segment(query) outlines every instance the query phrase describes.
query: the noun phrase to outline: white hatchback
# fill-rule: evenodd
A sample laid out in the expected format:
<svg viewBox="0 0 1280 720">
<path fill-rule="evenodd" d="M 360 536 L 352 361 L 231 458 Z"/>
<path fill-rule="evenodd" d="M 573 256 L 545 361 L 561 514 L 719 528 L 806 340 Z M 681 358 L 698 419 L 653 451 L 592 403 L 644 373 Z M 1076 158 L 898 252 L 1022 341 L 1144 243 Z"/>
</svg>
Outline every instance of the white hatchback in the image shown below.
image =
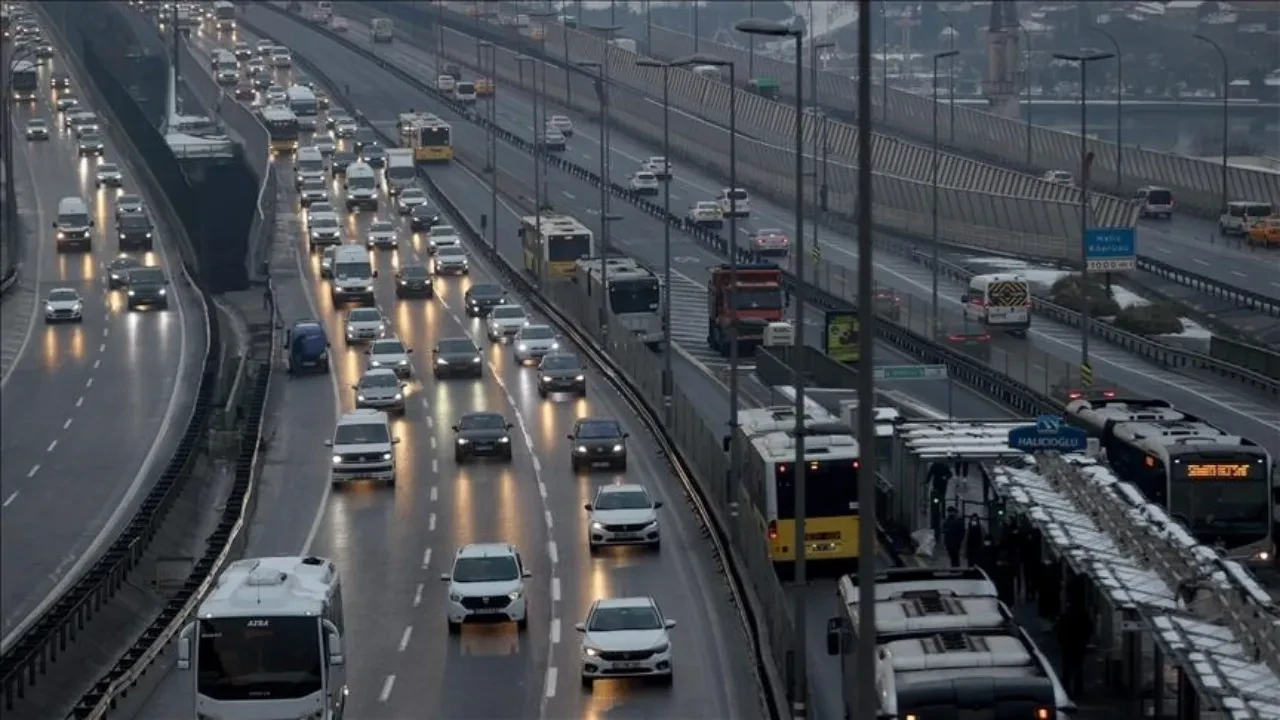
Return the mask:
<svg viewBox="0 0 1280 720">
<path fill-rule="evenodd" d="M 391 337 L 374 340 L 367 351 L 367 365 L 368 369 L 384 368 L 393 370 L 398 377 L 406 378 L 412 375 L 412 367 L 410 363 L 409 356 L 413 351 L 405 346 L 398 338 Z"/>
<path fill-rule="evenodd" d="M 597 492 L 594 501 L 584 506 L 588 513 L 589 547 L 592 552 L 605 545 L 629 545 L 642 544 L 657 548 L 660 544 L 660 533 L 657 509 L 662 508 L 662 502 L 654 500 L 643 486 L 636 484 L 602 485 Z"/>
<path fill-rule="evenodd" d="M 529 319 L 522 307 L 518 305 L 500 305 L 493 308 L 489 316 L 486 330 L 489 340 L 493 342 L 504 342 L 512 338 L 524 328 L 530 324 Z"/>
<path fill-rule="evenodd" d="M 668 631 L 677 624 L 674 620 L 664 618 L 655 601 L 649 597 L 598 599 L 592 605 L 585 622 L 576 624 L 575 629 L 583 635 L 580 650 L 582 667 L 581 674 L 582 686 L 590 688 L 597 679 L 624 677 L 656 677 L 668 684 L 672 681 L 673 673 L 671 638 Z"/>
</svg>

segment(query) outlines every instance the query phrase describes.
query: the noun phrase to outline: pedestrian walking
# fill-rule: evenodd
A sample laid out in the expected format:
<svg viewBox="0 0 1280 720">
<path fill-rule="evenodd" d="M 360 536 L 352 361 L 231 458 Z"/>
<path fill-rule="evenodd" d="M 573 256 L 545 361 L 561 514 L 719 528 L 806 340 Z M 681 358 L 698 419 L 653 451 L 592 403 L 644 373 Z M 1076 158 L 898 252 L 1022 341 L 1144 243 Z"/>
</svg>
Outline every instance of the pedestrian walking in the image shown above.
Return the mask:
<svg viewBox="0 0 1280 720">
<path fill-rule="evenodd" d="M 978 514 L 971 515 L 966 528 L 965 551 L 968 567 L 976 567 L 984 550 L 984 544 L 987 539 Z"/>
<path fill-rule="evenodd" d="M 934 462 L 930 467 L 925 479 L 929 489 L 930 503 L 930 523 L 935 535 L 935 541 L 940 539 L 944 519 L 943 510 L 946 505 L 946 493 L 952 476 L 950 468 L 943 462 Z"/>
<path fill-rule="evenodd" d="M 273 301 L 273 294 L 270 285 L 264 286 L 263 295 L 263 309 L 269 313 L 272 311 Z"/>
<path fill-rule="evenodd" d="M 946 550 L 950 560 L 950 567 L 955 568 L 961 567 L 961 554 L 965 538 L 966 528 L 964 520 L 960 516 L 956 508 L 952 506 L 947 508 L 946 518 L 943 522 L 941 532 Z"/>
</svg>

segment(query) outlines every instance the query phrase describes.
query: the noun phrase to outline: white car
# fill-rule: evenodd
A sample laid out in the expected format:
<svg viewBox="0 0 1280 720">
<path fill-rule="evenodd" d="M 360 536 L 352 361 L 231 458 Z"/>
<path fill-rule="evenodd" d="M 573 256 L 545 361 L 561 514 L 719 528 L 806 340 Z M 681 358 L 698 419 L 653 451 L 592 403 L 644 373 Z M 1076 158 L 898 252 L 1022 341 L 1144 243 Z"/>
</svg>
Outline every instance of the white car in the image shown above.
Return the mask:
<svg viewBox="0 0 1280 720">
<path fill-rule="evenodd" d="M 466 253 L 460 245 L 452 245 L 439 248 L 432 259 L 433 275 L 469 275 L 469 260 Z"/>
<path fill-rule="evenodd" d="M 405 386 L 393 370 L 384 368 L 374 368 L 366 371 L 359 383 L 353 386 L 357 408 L 368 408 L 400 414 L 405 412 Z"/>
<path fill-rule="evenodd" d="M 723 227 L 723 214 L 719 205 L 716 201 L 697 201 L 686 213 L 686 222 L 698 226 L 718 228 Z"/>
<path fill-rule="evenodd" d="M 354 137 L 358 129 L 358 124 L 354 119 L 347 117 L 337 119 L 333 128 L 335 137 L 340 138 L 349 138 Z"/>
<path fill-rule="evenodd" d="M 310 230 L 309 243 L 312 250 L 324 245 L 340 245 L 344 243 L 343 231 L 336 214 L 328 213 L 313 213 L 310 218 Z"/>
<path fill-rule="evenodd" d="M 367 247 L 372 248 L 398 248 L 398 232 L 397 227 L 394 223 L 384 220 L 376 220 L 370 224 L 367 239 Z"/>
<path fill-rule="evenodd" d="M 544 356 L 560 349 L 559 341 L 553 329 L 546 325 L 527 325 L 519 330 L 513 339 L 514 351 L 513 356 L 517 365 L 523 365 L 533 362 L 540 362 Z"/>
<path fill-rule="evenodd" d="M 662 503 L 653 499 L 643 486 L 636 484 L 602 485 L 598 490 L 593 502 L 584 506 L 588 513 L 589 547 L 592 552 L 603 546 L 642 544 L 657 548 L 660 544 L 660 533 L 657 509 L 662 508 Z"/>
<path fill-rule="evenodd" d="M 48 122 L 43 118 L 32 118 L 26 123 L 25 134 L 26 139 L 30 141 L 37 140 L 48 140 L 50 136 Z"/>
<path fill-rule="evenodd" d="M 723 188 L 717 197 L 717 201 L 723 217 L 750 217 L 750 200 L 748 192 L 741 188 Z"/>
<path fill-rule="evenodd" d="M 575 629 L 583 635 L 581 646 L 581 684 L 589 689 L 598 678 L 655 676 L 668 685 L 672 680 L 671 640 L 668 631 L 677 624 L 674 620 L 664 618 L 655 601 L 649 597 L 598 599 L 592 605 L 585 622 L 576 624 Z"/>
<path fill-rule="evenodd" d="M 321 254 L 320 267 L 320 274 L 322 278 L 332 278 L 333 266 L 337 251 L 340 247 L 335 245 L 326 247 Z"/>
<path fill-rule="evenodd" d="M 442 74 L 437 77 L 437 90 L 446 93 L 452 93 L 456 86 L 456 80 L 452 75 Z"/>
<path fill-rule="evenodd" d="M 520 305 L 496 305 L 490 313 L 486 329 L 489 340 L 493 342 L 503 342 L 512 338 L 521 330 L 530 324 L 528 317 Z"/>
<path fill-rule="evenodd" d="M 367 365 L 368 369 L 381 368 L 391 368 L 400 378 L 406 378 L 412 375 L 412 367 L 410 363 L 409 356 L 413 351 L 405 346 L 398 338 L 392 336 L 373 341 L 367 351 Z"/>
<path fill-rule="evenodd" d="M 435 225 L 428 232 L 428 251 L 433 254 L 446 247 L 461 247 L 460 239 L 455 228 L 449 225 Z"/>
<path fill-rule="evenodd" d="M 523 566 L 522 557 L 513 545 L 496 543 L 465 545 L 456 552 L 451 573 L 441 574 L 441 580 L 448 583 L 448 605 L 447 618 L 449 633 L 459 634 L 465 621 L 515 621 L 519 630 L 527 630 L 527 604 L 525 593 L 524 580 L 533 575 Z"/>
<path fill-rule="evenodd" d="M 654 156 L 645 160 L 641 165 L 641 169 L 651 172 L 660 179 L 665 180 L 670 179 L 672 172 L 671 164 L 668 159 L 662 156 Z"/>
<path fill-rule="evenodd" d="M 573 123 L 569 117 L 562 115 L 552 115 L 547 122 L 548 126 L 558 131 L 565 137 L 572 137 L 574 130 Z"/>
<path fill-rule="evenodd" d="M 332 215 L 336 218 L 336 208 L 329 202 L 322 202 L 320 203 L 313 203 L 307 210 L 307 229 L 310 231 L 312 220 L 317 217 L 322 217 L 327 214 Z"/>
<path fill-rule="evenodd" d="M 332 448 L 331 483 L 335 485 L 360 480 L 370 480 L 394 485 L 396 476 L 394 445 L 400 440 L 392 436 L 387 416 L 383 411 L 369 409 L 357 409 L 344 413 L 338 420 L 333 439 L 325 441 L 325 445 Z"/>
<path fill-rule="evenodd" d="M 269 56 L 276 45 L 270 40 L 262 39 L 257 42 L 256 47 L 257 52 L 260 56 L 265 57 Z"/>
<path fill-rule="evenodd" d="M 70 288 L 54 288 L 47 296 L 45 307 L 45 320 L 46 324 L 61 322 L 82 322 L 83 302 L 77 291 Z"/>
<path fill-rule="evenodd" d="M 661 184 L 657 176 L 650 172 L 643 169 L 632 174 L 629 180 L 629 185 L 632 192 L 637 194 L 648 195 L 655 195 L 659 192 Z"/>
<path fill-rule="evenodd" d="M 332 155 L 336 150 L 336 145 L 333 139 L 327 136 L 319 135 L 313 139 L 313 146 L 324 156 Z"/>
<path fill-rule="evenodd" d="M 343 16 L 333 16 L 330 20 L 330 27 L 334 32 L 345 33 L 348 29 L 348 21 Z"/>
<path fill-rule="evenodd" d="M 417 206 L 426 204 L 428 199 L 424 192 L 419 188 L 406 188 L 399 193 L 396 200 L 398 213 L 402 215 L 407 215 Z"/>
<path fill-rule="evenodd" d="M 378 308 L 354 308 L 348 311 L 344 324 L 345 326 L 344 335 L 348 344 L 365 341 L 373 341 L 386 337 L 387 325 L 385 318 Z"/>
<path fill-rule="evenodd" d="M 300 200 L 302 207 L 306 208 L 311 206 L 316 203 L 329 201 L 329 191 L 328 184 L 322 179 L 307 179 L 302 182 L 300 189 Z"/>
<path fill-rule="evenodd" d="M 1070 186 L 1074 184 L 1074 176 L 1072 172 L 1063 170 L 1050 170 L 1043 173 L 1042 180 L 1059 185 Z"/>
<path fill-rule="evenodd" d="M 548 151 L 564 151 L 567 146 L 566 136 L 558 130 L 548 126 L 539 140 L 541 145 Z"/>
<path fill-rule="evenodd" d="M 66 94 L 58 98 L 55 103 L 56 109 L 60 112 L 66 112 L 78 108 L 80 104 L 79 100 L 74 95 Z"/>
<path fill-rule="evenodd" d="M 99 188 L 106 187 L 118 188 L 123 186 L 123 177 L 119 167 L 114 163 L 100 163 L 95 169 L 95 187 Z"/>
<path fill-rule="evenodd" d="M 216 77 L 216 81 L 219 85 L 226 86 L 233 86 L 239 83 L 239 73 L 235 70 L 228 69 L 218 71 Z"/>
<path fill-rule="evenodd" d="M 265 72 L 266 72 L 266 65 L 260 60 L 250 60 L 246 66 L 246 71 L 249 77 L 255 77 Z"/>
</svg>

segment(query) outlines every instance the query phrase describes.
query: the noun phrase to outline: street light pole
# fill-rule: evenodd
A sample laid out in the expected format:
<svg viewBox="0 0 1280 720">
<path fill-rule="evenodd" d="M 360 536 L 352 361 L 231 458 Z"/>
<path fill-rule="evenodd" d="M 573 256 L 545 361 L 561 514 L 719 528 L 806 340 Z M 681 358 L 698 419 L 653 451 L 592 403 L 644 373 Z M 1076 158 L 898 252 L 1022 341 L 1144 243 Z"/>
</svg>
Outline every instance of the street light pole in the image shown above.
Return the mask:
<svg viewBox="0 0 1280 720">
<path fill-rule="evenodd" d="M 888 31 L 888 16 L 887 12 L 888 0 L 881 0 L 880 4 L 882 32 L 882 121 L 887 122 L 888 104 L 888 90 L 889 86 L 888 79 L 889 46 Z"/>
<path fill-rule="evenodd" d="M 1081 220 L 1082 230 L 1080 256 L 1081 262 L 1081 296 L 1083 300 L 1081 311 L 1081 367 L 1089 363 L 1089 329 L 1092 305 L 1089 300 L 1088 279 L 1087 237 L 1089 229 L 1091 211 L 1089 193 L 1092 159 L 1088 151 L 1087 120 L 1087 67 L 1089 63 L 1110 59 L 1113 53 L 1072 54 L 1068 53 L 1054 53 L 1056 59 L 1078 63 L 1080 67 L 1080 77 L 1081 91 L 1080 99 L 1081 205 Z"/>
<path fill-rule="evenodd" d="M 938 118 L 938 70 L 939 60 L 955 56 L 959 52 L 953 49 L 943 52 L 934 53 L 932 60 L 933 67 L 932 84 L 933 95 L 932 114 L 931 203 L 931 256 L 932 262 L 930 326 L 932 335 L 935 339 L 940 334 L 939 307 L 939 247 L 940 243 L 938 223 L 939 162 L 940 158 Z"/>
<path fill-rule="evenodd" d="M 490 98 L 488 117 L 489 125 L 487 129 L 486 168 L 489 174 L 491 202 L 489 223 L 491 246 L 496 249 L 497 245 L 497 175 L 495 119 L 495 102 Z M 491 80 L 496 77 L 496 47 L 488 41 L 482 41 L 481 46 L 488 51 L 489 60 L 488 71 Z"/>
<path fill-rule="evenodd" d="M 1222 68 L 1221 89 L 1222 111 L 1222 144 L 1221 181 L 1221 207 L 1224 212 L 1228 204 L 1228 164 L 1229 144 L 1228 139 L 1229 117 L 1229 93 L 1230 77 L 1228 60 L 1224 50 L 1219 43 L 1204 35 L 1197 33 L 1192 37 L 1212 46 L 1219 56 Z"/>
<path fill-rule="evenodd" d="M 1022 32 L 1026 44 L 1025 55 L 1024 81 L 1026 130 L 1025 150 L 1026 154 L 1025 161 L 1026 167 L 1029 171 L 1032 166 L 1033 155 L 1032 142 L 1032 92 L 1031 81 L 1032 51 L 1031 36 L 1024 26 Z"/>
<path fill-rule="evenodd" d="M 955 125 L 954 121 L 955 115 L 954 70 L 954 56 L 958 54 L 956 46 L 956 30 L 951 16 L 945 11 L 940 11 L 947 23 L 948 40 L 949 44 L 948 53 L 945 57 L 951 58 L 948 63 L 949 76 L 948 80 L 949 130 L 949 142 L 954 146 L 955 138 Z M 936 81 L 937 69 L 936 63 L 933 69 L 934 77 L 934 103 L 937 104 L 937 85 Z"/>
<path fill-rule="evenodd" d="M 807 582 L 806 554 L 807 548 L 805 524 L 806 512 L 805 444 L 804 440 L 805 378 L 799 363 L 804 349 L 804 313 L 807 294 L 803 280 L 804 259 L 803 242 L 804 221 L 803 114 L 803 90 L 804 30 L 773 21 L 756 18 L 750 18 L 736 22 L 734 27 L 740 32 L 775 37 L 790 37 L 795 39 L 795 147 L 794 188 L 796 249 L 794 299 L 795 307 L 794 378 L 796 415 L 794 476 L 795 536 L 789 540 L 795 548 L 795 564 L 793 606 L 794 617 L 807 618 L 804 587 Z M 796 635 L 792 695 L 792 716 L 798 718 L 807 717 L 808 680 L 807 675 L 807 637 L 802 625 Z M 867 9 L 863 1 L 864 16 Z"/>
<path fill-rule="evenodd" d="M 671 337 L 671 289 L 672 273 L 671 250 L 671 230 L 669 222 L 663 222 L 664 285 L 663 290 L 663 326 L 664 332 L 662 389 L 665 421 L 669 424 L 673 421 L 672 410 L 673 380 L 673 341 Z M 669 157 L 669 71 L 672 64 L 640 57 L 636 62 L 637 66 L 661 68 L 662 73 L 663 95 L 663 149 L 664 157 Z M 664 217 L 670 217 L 670 184 L 669 179 L 664 182 Z"/>
<path fill-rule="evenodd" d="M 532 107 L 533 149 L 534 177 L 535 223 L 535 232 L 542 233 L 541 214 L 542 201 L 540 196 L 541 186 L 541 158 L 543 139 L 539 134 L 538 115 L 539 97 L 537 81 L 538 68 L 541 64 L 537 59 L 525 56 L 519 56 L 516 61 L 521 68 L 525 62 L 530 63 L 530 86 L 533 99 Z M 538 281 L 542 282 L 546 279 L 539 276 Z M 545 74 L 545 66 L 543 72 Z"/>
<path fill-rule="evenodd" d="M 1122 133 L 1123 122 L 1122 118 L 1123 104 L 1123 60 L 1121 48 L 1115 36 L 1109 32 L 1095 25 L 1089 28 L 1105 37 L 1112 45 L 1117 64 L 1116 113 L 1116 187 L 1118 191 L 1122 190 L 1123 184 L 1123 151 L 1124 147 Z"/>
<path fill-rule="evenodd" d="M 811 42 L 810 91 L 810 105 L 814 122 L 820 127 L 815 127 L 813 167 L 814 202 L 817 208 L 815 220 L 811 222 L 812 228 L 812 236 L 811 243 L 815 253 L 820 253 L 819 235 L 821 222 L 824 218 L 826 195 L 825 181 L 826 177 L 826 133 L 827 119 L 820 107 L 818 77 L 819 50 L 835 47 L 835 42 Z M 820 154 L 823 159 L 822 176 L 820 179 L 817 165 Z M 819 266 L 814 262 L 815 285 L 818 279 Z"/>
</svg>

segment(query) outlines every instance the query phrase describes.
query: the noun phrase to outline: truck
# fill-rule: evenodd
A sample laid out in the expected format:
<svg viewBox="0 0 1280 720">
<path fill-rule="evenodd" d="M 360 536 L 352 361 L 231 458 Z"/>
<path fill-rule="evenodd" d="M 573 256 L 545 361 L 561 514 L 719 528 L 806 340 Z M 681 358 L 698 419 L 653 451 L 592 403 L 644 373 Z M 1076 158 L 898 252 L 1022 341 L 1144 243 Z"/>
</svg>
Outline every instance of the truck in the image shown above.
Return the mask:
<svg viewBox="0 0 1280 720">
<path fill-rule="evenodd" d="M 393 26 L 391 18 L 375 18 L 371 24 L 371 29 L 372 41 L 380 43 L 390 43 L 393 39 Z"/>
<path fill-rule="evenodd" d="M 784 322 L 785 308 L 782 286 L 782 270 L 775 264 L 770 263 L 742 264 L 733 269 L 726 263 L 710 269 L 707 297 L 708 307 L 708 344 L 710 348 L 726 356 L 730 355 L 735 338 L 739 354 L 748 354 L 764 342 L 767 327 L 772 323 Z"/>
<path fill-rule="evenodd" d="M 388 148 L 386 152 L 386 164 L 384 174 L 388 195 L 398 195 L 401 190 L 413 186 L 416 180 L 415 157 L 414 148 Z"/>
</svg>

